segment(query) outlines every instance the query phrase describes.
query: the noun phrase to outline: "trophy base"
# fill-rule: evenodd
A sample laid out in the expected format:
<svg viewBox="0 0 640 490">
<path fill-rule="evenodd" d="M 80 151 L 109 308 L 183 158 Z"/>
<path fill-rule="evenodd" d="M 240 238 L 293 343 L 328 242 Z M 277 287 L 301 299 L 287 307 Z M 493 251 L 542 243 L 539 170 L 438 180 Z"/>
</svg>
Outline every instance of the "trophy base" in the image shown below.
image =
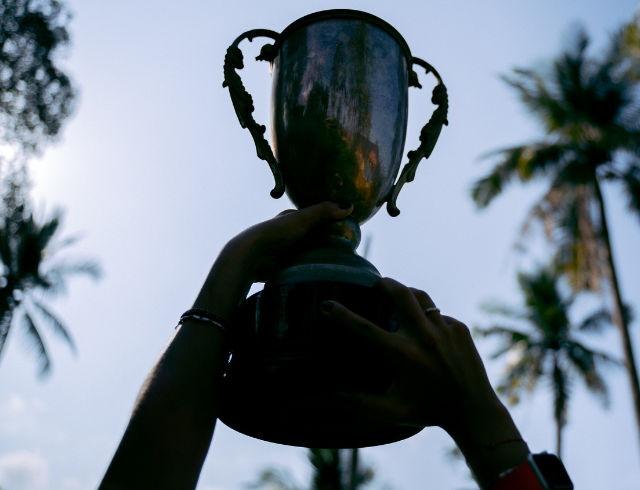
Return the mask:
<svg viewBox="0 0 640 490">
<path fill-rule="evenodd" d="M 356 413 L 338 402 L 333 395 L 337 392 L 385 393 L 394 377 L 392 367 L 384 357 L 362 346 L 359 339 L 326 320 L 321 310 L 322 301 L 335 300 L 388 331 L 397 331 L 398 323 L 392 303 L 378 291 L 367 285 L 331 280 L 306 281 L 273 285 L 247 299 L 240 307 L 235 323 L 234 348 L 224 379 L 224 394 L 220 420 L 238 432 L 260 439 L 281 444 L 305 447 L 338 448 L 366 447 L 396 442 L 416 434 L 422 428 L 394 425 Z M 316 274 L 328 276 L 327 272 L 316 266 Z"/>
</svg>

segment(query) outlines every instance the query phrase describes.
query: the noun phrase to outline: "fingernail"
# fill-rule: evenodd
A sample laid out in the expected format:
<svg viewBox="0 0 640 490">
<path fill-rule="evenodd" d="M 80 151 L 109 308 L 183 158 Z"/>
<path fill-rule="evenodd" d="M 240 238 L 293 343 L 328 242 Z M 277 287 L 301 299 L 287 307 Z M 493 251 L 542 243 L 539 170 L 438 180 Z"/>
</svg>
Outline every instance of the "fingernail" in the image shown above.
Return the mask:
<svg viewBox="0 0 640 490">
<path fill-rule="evenodd" d="M 349 202 L 342 202 L 338 204 L 338 205 L 341 210 L 346 210 L 350 208 L 351 208 L 352 204 Z"/>
<path fill-rule="evenodd" d="M 322 311 L 326 313 L 330 312 L 333 308 L 334 307 L 334 303 L 331 301 L 323 301 L 321 305 L 321 307 Z"/>
</svg>

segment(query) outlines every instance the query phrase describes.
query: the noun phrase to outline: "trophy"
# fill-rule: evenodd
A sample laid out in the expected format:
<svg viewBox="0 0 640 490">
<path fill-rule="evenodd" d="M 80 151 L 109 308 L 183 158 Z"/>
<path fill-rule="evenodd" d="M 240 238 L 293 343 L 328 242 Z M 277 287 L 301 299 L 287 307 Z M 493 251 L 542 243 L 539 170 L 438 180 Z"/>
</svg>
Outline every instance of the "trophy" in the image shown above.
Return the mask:
<svg viewBox="0 0 640 490">
<path fill-rule="evenodd" d="M 308 243 L 265 283 L 264 289 L 243 302 L 234 321 L 233 352 L 226 369 L 220 419 L 234 430 L 263 440 L 302 447 L 344 448 L 363 447 L 395 442 L 416 434 L 421 428 L 395 425 L 355 413 L 339 403 L 336 393 L 350 391 L 384 393 L 392 382 L 393 370 L 385 359 L 361 347 L 358 342 L 327 321 L 320 309 L 324 300 L 334 300 L 392 333 L 399 325 L 391 302 L 372 286 L 381 277 L 375 266 L 355 252 L 361 238 L 360 227 L 385 204 L 390 215 L 398 216 L 397 197 L 405 183 L 413 181 L 419 161 L 431 155 L 443 125 L 447 124 L 448 103 L 446 89 L 437 71 L 428 63 L 413 56 L 403 37 L 388 23 L 368 13 L 350 10 L 327 10 L 306 16 L 289 25 L 281 34 L 265 29 L 252 30 L 237 37 L 225 55 L 223 88 L 227 86 L 241 126 L 249 130 L 255 142 L 258 157 L 268 162 L 276 182 L 270 196 L 280 198 L 285 192 L 298 209 L 324 201 L 349 202 L 355 207 L 348 218 L 321 227 Z M 272 72 L 271 133 L 275 156 L 264 136 L 266 128 L 253 120 L 254 102 L 243 86 L 237 70 L 243 68 L 243 56 L 238 44 L 259 37 L 271 38 L 275 41 L 262 47 L 257 60 L 270 62 Z M 421 132 L 419 148 L 408 153 L 409 160 L 396 181 L 403 154 L 408 114 L 408 87 L 421 87 L 414 66 L 422 67 L 437 79 L 431 100 L 437 107 Z"/>
</svg>

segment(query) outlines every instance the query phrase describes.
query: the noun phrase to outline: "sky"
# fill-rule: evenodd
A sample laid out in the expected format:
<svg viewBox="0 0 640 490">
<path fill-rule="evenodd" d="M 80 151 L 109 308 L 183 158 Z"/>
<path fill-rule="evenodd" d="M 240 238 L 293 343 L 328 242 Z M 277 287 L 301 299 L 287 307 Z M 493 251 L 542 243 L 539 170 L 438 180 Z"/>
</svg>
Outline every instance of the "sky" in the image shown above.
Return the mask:
<svg viewBox="0 0 640 490">
<path fill-rule="evenodd" d="M 40 381 L 20 331 L 12 331 L 0 365 L 0 486 L 4 490 L 87 490 L 96 488 L 120 440 L 140 386 L 183 311 L 189 308 L 220 248 L 238 232 L 291 206 L 286 197 L 271 199 L 272 176 L 266 163 L 258 159 L 249 133 L 239 127 L 227 90 L 222 88 L 222 64 L 226 49 L 239 34 L 256 27 L 280 31 L 296 19 L 320 9 L 347 8 L 367 11 L 389 22 L 404 36 L 414 54 L 437 68 L 449 90 L 449 121 L 430 160 L 421 162 L 415 181 L 405 186 L 397 202 L 403 214 L 393 219 L 383 210 L 362 227 L 363 235 L 372 237 L 369 258 L 382 274 L 427 291 L 442 311 L 472 326 L 489 324 L 478 307 L 491 298 L 518 305 L 517 271 L 530 269 L 540 258 L 519 255 L 512 247 L 524 218 L 545 184 L 511 188 L 487 210 L 478 212 L 468 196 L 471 183 L 489 169 L 492 162 L 479 158 L 488 151 L 541 138 L 542 131 L 499 77 L 514 67 L 539 66 L 560 51 L 579 22 L 592 34 L 594 54 L 606 43 L 610 32 L 633 15 L 638 3 L 630 0 L 449 1 L 214 1 L 114 0 L 107 2 L 74 0 L 67 3 L 74 16 L 70 24 L 72 43 L 64 63 L 80 91 L 77 109 L 64 128 L 62 139 L 30 162 L 33 199 L 40 217 L 59 207 L 66 211 L 64 234 L 84 237 L 70 252 L 73 256 L 99 259 L 106 274 L 97 284 L 81 277 L 71 282 L 67 296 L 50 304 L 65 321 L 77 344 L 77 356 L 50 334 L 45 339 L 53 360 L 52 376 Z M 607 372 L 612 404 L 607 411 L 579 385 L 573 386 L 563 460 L 578 489 L 640 490 L 640 444 L 625 372 L 613 368 Z M 449 461 L 445 454 L 454 444 L 442 430 L 430 427 L 407 441 L 362 450 L 363 460 L 377 469 L 373 488 L 458 490 L 471 487 L 464 464 Z M 271 444 L 241 435 L 219 424 L 198 485 L 198 490 L 241 490 L 266 466 L 289 468 L 302 485 L 307 483 L 309 470 L 304 449 Z M 640 312 L 640 222 L 628 214 L 617 187 L 604 188 L 623 296 Z M 555 450 L 551 400 L 544 386 L 511 413 L 533 451 Z M 252 62 L 262 43 L 242 43 L 246 66 L 241 75 L 256 104 L 255 119 L 267 124 L 271 81 L 267 64 Z M 406 151 L 418 146 L 418 133 L 433 112 L 429 90 L 411 89 Z M 477 342 L 493 383 L 499 379 L 505 364 L 488 359 L 497 345 L 488 341 Z M 620 340 L 614 330 L 584 342 L 620 357 Z M 587 298 L 575 305 L 575 319 L 595 308 L 603 298 Z M 640 352 L 640 340 L 636 327 L 632 331 L 636 352 Z"/>
</svg>

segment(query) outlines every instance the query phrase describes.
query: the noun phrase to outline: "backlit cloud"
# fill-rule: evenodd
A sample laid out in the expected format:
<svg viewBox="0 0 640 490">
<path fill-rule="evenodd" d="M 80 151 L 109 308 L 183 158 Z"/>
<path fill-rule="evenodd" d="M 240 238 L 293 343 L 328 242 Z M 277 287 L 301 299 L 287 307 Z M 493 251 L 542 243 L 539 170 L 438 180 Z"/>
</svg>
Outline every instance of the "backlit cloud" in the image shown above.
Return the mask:
<svg viewBox="0 0 640 490">
<path fill-rule="evenodd" d="M 49 470 L 47 461 L 38 454 L 26 451 L 17 451 L 0 455 L 0 487 L 12 490 L 47 490 L 49 483 Z"/>
<path fill-rule="evenodd" d="M 7 397 L 0 401 L 0 432 L 9 435 L 15 435 L 29 433 L 33 433 L 37 427 L 37 413 L 43 410 L 43 403 L 36 399 L 28 400 L 16 393 L 12 393 Z"/>
</svg>

